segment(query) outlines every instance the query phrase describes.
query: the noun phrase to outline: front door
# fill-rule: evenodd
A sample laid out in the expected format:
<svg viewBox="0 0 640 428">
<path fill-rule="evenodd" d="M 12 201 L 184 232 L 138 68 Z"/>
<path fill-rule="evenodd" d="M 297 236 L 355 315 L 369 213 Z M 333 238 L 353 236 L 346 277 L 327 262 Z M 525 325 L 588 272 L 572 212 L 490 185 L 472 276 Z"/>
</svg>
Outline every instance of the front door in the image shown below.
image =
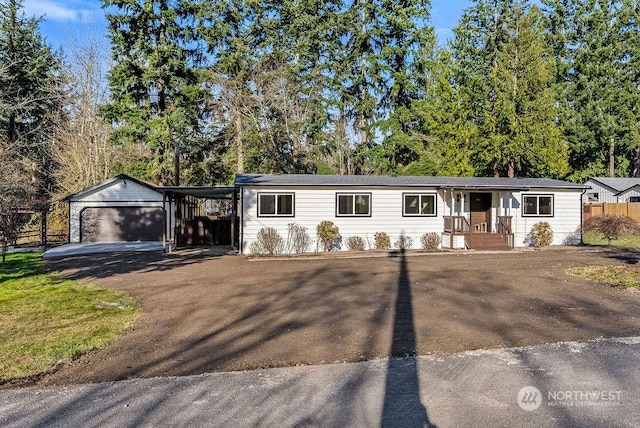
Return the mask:
<svg viewBox="0 0 640 428">
<path fill-rule="evenodd" d="M 491 231 L 491 211 L 492 193 L 470 193 L 470 220 L 471 232 L 485 233 Z"/>
</svg>

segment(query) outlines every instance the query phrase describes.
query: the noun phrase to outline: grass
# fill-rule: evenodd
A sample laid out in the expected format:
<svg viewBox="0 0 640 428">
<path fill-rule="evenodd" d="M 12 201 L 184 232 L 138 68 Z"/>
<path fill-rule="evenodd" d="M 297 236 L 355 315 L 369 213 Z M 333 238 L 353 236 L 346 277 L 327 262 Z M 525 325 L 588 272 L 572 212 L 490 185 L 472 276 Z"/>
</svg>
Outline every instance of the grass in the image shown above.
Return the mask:
<svg viewBox="0 0 640 428">
<path fill-rule="evenodd" d="M 568 273 L 581 278 L 611 285 L 617 287 L 640 287 L 640 266 L 636 265 L 623 265 L 621 266 L 589 266 L 575 267 L 568 270 Z"/>
<path fill-rule="evenodd" d="M 58 274 L 46 271 L 43 266 L 40 253 L 7 254 L 7 263 L 3 268 L 0 264 L 0 384 L 12 379 L 28 377 L 51 370 L 59 361 L 75 357 L 94 349 L 106 347 L 127 331 L 138 317 L 139 306 L 124 293 L 93 285 L 65 279 Z"/>
<path fill-rule="evenodd" d="M 612 241 L 612 246 L 623 248 L 640 249 L 640 236 L 628 234 L 620 237 L 620 239 Z M 583 242 L 588 245 L 605 246 L 609 244 L 602 234 L 596 233 L 584 233 L 583 238 Z"/>
</svg>

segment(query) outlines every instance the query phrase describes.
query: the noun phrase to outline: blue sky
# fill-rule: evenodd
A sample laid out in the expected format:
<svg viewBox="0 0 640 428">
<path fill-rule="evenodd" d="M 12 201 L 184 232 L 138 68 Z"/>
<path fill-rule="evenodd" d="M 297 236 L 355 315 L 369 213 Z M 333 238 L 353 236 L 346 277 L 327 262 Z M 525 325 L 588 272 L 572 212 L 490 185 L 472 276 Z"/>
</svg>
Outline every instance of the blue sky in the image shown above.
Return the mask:
<svg viewBox="0 0 640 428">
<path fill-rule="evenodd" d="M 102 12 L 100 0 L 24 0 L 25 12 L 31 16 L 43 16 L 43 21 L 41 25 L 41 31 L 51 45 L 55 48 L 68 45 L 73 37 L 81 38 L 87 35 L 102 35 L 106 33 L 106 21 Z M 462 10 L 470 5 L 470 0 L 432 0 L 431 20 L 440 41 L 451 37 L 451 30 L 456 24 Z"/>
</svg>

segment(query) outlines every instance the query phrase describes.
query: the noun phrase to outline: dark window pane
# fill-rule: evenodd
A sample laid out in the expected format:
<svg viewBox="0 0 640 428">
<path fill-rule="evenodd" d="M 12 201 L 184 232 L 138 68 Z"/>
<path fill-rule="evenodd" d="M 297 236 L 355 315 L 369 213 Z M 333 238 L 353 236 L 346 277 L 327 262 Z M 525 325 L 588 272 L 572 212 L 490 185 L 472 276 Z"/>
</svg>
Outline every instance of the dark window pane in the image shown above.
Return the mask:
<svg viewBox="0 0 640 428">
<path fill-rule="evenodd" d="M 369 213 L 369 207 L 370 195 L 356 195 L 355 198 L 355 213 L 359 215 L 368 215 Z"/>
<path fill-rule="evenodd" d="M 552 215 L 552 197 L 550 196 L 540 196 L 539 199 L 539 209 L 538 214 L 541 215 Z"/>
<path fill-rule="evenodd" d="M 293 195 L 278 195 L 278 215 L 293 215 Z"/>
<path fill-rule="evenodd" d="M 259 197 L 259 215 L 276 215 L 276 199 L 275 195 L 261 194 Z"/>
<path fill-rule="evenodd" d="M 529 197 L 525 196 L 524 199 L 524 214 L 527 215 L 534 215 L 538 214 L 537 209 L 537 197 Z"/>
<path fill-rule="evenodd" d="M 353 195 L 338 195 L 338 214 L 343 215 L 353 215 Z"/>
<path fill-rule="evenodd" d="M 404 206 L 405 214 L 410 215 L 415 215 L 419 214 L 419 195 L 405 195 L 404 200 Z"/>
<path fill-rule="evenodd" d="M 431 215 L 435 214 L 435 196 L 433 195 L 422 195 L 421 200 L 421 214 L 426 215 Z"/>
</svg>

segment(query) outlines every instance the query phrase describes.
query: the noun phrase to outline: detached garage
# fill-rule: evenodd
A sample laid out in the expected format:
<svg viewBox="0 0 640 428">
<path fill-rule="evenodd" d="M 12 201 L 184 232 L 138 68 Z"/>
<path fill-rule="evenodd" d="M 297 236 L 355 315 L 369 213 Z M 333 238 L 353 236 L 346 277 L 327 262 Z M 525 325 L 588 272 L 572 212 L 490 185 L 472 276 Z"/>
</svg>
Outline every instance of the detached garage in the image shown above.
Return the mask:
<svg viewBox="0 0 640 428">
<path fill-rule="evenodd" d="M 166 216 L 170 214 L 170 203 L 164 200 L 162 190 L 150 184 L 122 174 L 100 184 L 68 197 L 69 207 L 69 239 L 70 243 L 93 242 L 152 241 L 163 241 L 163 226 L 168 223 Z"/>
</svg>

